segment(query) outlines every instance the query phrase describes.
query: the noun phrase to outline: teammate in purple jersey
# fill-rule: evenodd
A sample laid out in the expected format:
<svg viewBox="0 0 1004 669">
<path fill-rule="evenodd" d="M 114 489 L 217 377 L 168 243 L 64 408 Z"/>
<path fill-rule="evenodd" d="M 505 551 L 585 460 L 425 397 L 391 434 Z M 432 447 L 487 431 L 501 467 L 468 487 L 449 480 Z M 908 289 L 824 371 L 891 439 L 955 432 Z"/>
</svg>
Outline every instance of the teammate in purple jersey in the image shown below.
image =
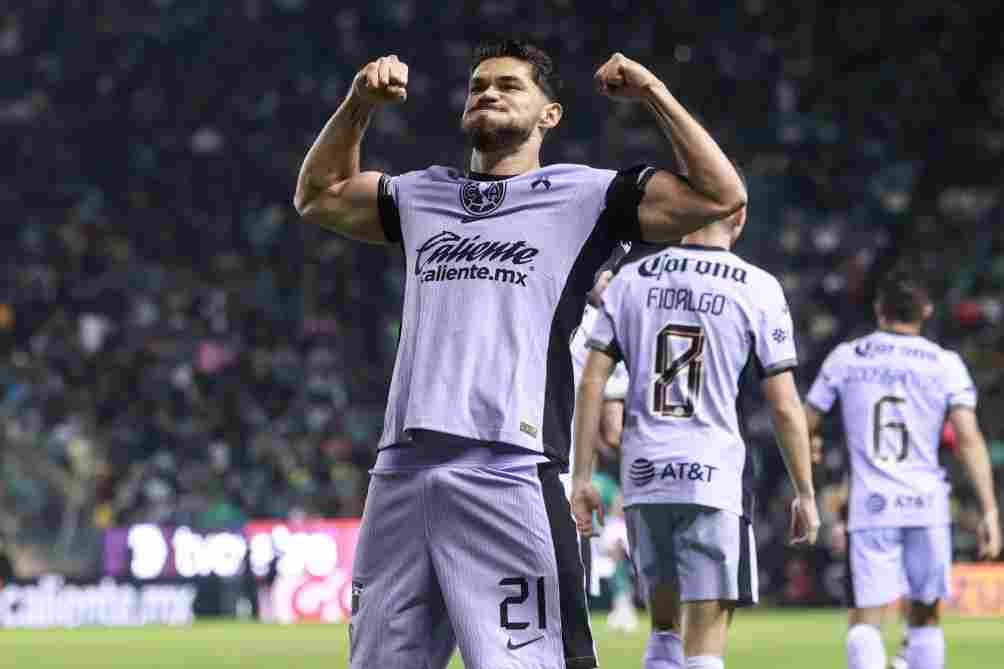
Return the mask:
<svg viewBox="0 0 1004 669">
<path fill-rule="evenodd" d="M 592 667 L 597 665 L 589 628 L 575 528 L 558 476 L 567 467 L 573 391 L 569 338 L 581 315 L 593 274 L 620 239 L 673 240 L 742 209 L 747 198 L 743 184 L 721 149 L 650 70 L 618 53 L 600 67 L 594 77 L 602 95 L 644 103 L 658 124 L 684 176 L 644 166 L 618 172 L 579 165 L 540 166 L 540 144 L 564 115 L 554 63 L 546 53 L 524 42 L 503 41 L 478 48 L 460 125 L 474 147 L 466 172 L 439 166 L 395 176 L 361 170 L 360 147 L 367 124 L 379 106 L 407 99 L 408 66 L 392 54 L 367 64 L 355 77 L 347 97 L 322 130 L 301 166 L 294 200 L 304 220 L 364 242 L 401 245 L 407 265 L 401 335 L 379 452 L 370 485 L 354 567 L 350 660 L 352 667 L 445 666 L 456 644 L 467 667 Z"/>
<path fill-rule="evenodd" d="M 848 574 L 851 605 L 846 643 L 849 669 L 886 669 L 885 652 L 879 629 L 886 608 L 905 594 L 908 598 L 906 660 L 910 669 L 942 669 L 945 665 L 945 640 L 940 626 L 939 601 L 949 595 L 949 573 L 951 565 L 949 485 L 938 459 L 939 444 L 946 416 L 958 436 L 958 454 L 975 488 L 984 513 L 978 538 L 980 557 L 993 560 L 1001 550 L 1000 522 L 987 448 L 976 417 L 977 391 L 960 356 L 921 336 L 923 323 L 933 314 L 933 305 L 922 282 L 902 269 L 887 276 L 879 286 L 875 309 L 879 330 L 839 346 L 828 355 L 805 401 L 810 433 L 819 433 L 823 417 L 839 399 L 850 464 L 850 488 L 848 506 Z"/>
<path fill-rule="evenodd" d="M 621 476 L 631 560 L 650 609 L 653 627 L 644 657 L 644 669 L 723 669 L 728 626 L 735 608 L 755 604 L 758 594 L 750 465 L 738 409 L 747 370 L 757 370 L 795 496 L 792 504 L 791 543 L 814 543 L 819 525 L 811 474 L 809 436 L 794 379 L 797 363 L 792 320 L 781 286 L 773 276 L 729 251 L 744 229 L 745 210 L 686 237 L 679 245 L 635 245 L 607 288 L 588 340 L 590 351 L 579 388 L 575 412 L 576 449 L 573 473 L 572 507 L 580 530 L 586 537 L 594 532 L 593 512 L 600 504 L 591 476 L 602 389 L 618 361 L 625 361 L 630 384 L 625 400 Z"/>
</svg>

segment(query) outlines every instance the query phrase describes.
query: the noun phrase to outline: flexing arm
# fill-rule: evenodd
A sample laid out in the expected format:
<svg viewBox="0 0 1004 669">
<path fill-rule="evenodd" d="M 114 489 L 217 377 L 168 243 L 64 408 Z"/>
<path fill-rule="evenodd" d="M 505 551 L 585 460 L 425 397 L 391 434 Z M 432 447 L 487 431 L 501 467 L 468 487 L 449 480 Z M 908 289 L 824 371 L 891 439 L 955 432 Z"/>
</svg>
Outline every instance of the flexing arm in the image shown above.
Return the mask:
<svg viewBox="0 0 1004 669">
<path fill-rule="evenodd" d="M 788 473 L 796 494 L 793 505 L 791 543 L 806 541 L 811 544 L 815 542 L 820 522 L 814 496 L 809 449 L 809 436 L 806 419 L 792 373 L 787 371 L 765 378 L 761 385 L 765 398 L 770 406 L 774 428 Z"/>
<path fill-rule="evenodd" d="M 957 406 L 950 410 L 948 417 L 956 433 L 958 442 L 957 456 L 961 460 L 976 491 L 984 515 L 979 528 L 979 552 L 981 558 L 993 559 L 1001 552 L 1001 542 L 998 506 L 994 491 L 992 469 L 985 441 L 978 424 L 975 411 L 968 407 Z"/>
<path fill-rule="evenodd" d="M 676 99 L 662 81 L 641 64 L 615 53 L 594 75 L 600 92 L 611 97 L 631 98 L 641 100 L 657 120 L 660 128 L 672 147 L 684 177 L 665 171 L 656 171 L 649 180 L 639 207 L 639 216 L 643 238 L 648 241 L 672 241 L 728 216 L 745 206 L 747 199 L 746 189 L 735 168 L 715 141 Z"/>
<path fill-rule="evenodd" d="M 379 221 L 378 198 L 381 173 L 360 171 L 360 146 L 371 117 L 377 107 L 388 102 L 402 101 L 406 98 L 407 66 L 394 56 L 386 56 L 366 65 L 354 78 L 350 93 L 326 124 L 307 153 L 299 173 L 294 201 L 295 208 L 305 220 L 333 230 L 353 239 L 375 243 L 388 243 Z"/>
<path fill-rule="evenodd" d="M 576 400 L 574 425 L 575 453 L 574 457 L 571 505 L 578 529 L 585 536 L 592 536 L 595 531 L 592 521 L 592 512 L 601 508 L 599 494 L 591 482 L 596 447 L 595 440 L 599 435 L 601 416 L 603 409 L 603 389 L 615 366 L 615 359 L 603 351 L 590 350 L 580 382 Z"/>
</svg>

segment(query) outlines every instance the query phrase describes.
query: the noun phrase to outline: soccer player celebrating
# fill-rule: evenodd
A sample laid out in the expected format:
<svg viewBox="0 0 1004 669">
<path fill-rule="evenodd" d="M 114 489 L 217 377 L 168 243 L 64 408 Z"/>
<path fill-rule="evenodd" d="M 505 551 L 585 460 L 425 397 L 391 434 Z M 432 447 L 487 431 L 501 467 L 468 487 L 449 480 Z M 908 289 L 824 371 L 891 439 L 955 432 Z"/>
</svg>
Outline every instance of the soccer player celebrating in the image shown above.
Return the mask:
<svg viewBox="0 0 1004 669">
<path fill-rule="evenodd" d="M 735 607 L 754 604 L 757 598 L 755 545 L 751 524 L 753 495 L 746 484 L 751 474 L 736 408 L 741 381 L 747 368 L 755 367 L 771 410 L 784 459 L 797 495 L 792 506 L 791 542 L 814 542 L 819 524 L 812 481 L 808 433 L 792 370 L 796 366 L 791 317 L 778 280 L 729 252 L 746 223 L 745 209 L 687 237 L 681 246 L 636 245 L 604 293 L 603 304 L 589 339 L 590 350 L 575 406 L 576 453 L 574 462 L 572 508 L 581 533 L 593 533 L 592 513 L 600 502 L 590 479 L 603 386 L 618 360 L 625 360 L 631 381 L 625 403 L 624 429 L 621 442 L 624 501 L 632 559 L 650 606 L 653 628 L 645 653 L 645 669 L 722 669 L 729 620 Z"/>
<path fill-rule="evenodd" d="M 445 666 L 456 644 L 468 669 L 514 666 L 587 668 L 597 665 L 588 623 L 575 527 L 558 476 L 567 466 L 573 392 L 572 365 L 568 345 L 595 271 L 620 239 L 674 240 L 744 207 L 745 187 L 721 149 L 650 70 L 616 53 L 594 75 L 601 94 L 644 103 L 659 125 L 685 176 L 644 166 L 618 173 L 579 165 L 540 165 L 540 144 L 562 119 L 558 79 L 550 56 L 524 42 L 506 41 L 480 47 L 474 60 L 461 125 L 474 146 L 466 171 L 437 166 L 396 176 L 360 170 L 360 147 L 367 124 L 378 107 L 407 99 L 408 67 L 392 54 L 367 64 L 355 77 L 347 97 L 322 130 L 303 161 L 294 202 L 303 219 L 365 242 L 401 245 L 407 266 L 401 333 L 382 436 L 366 502 L 354 566 L 350 654 L 352 667 Z"/>
<path fill-rule="evenodd" d="M 951 564 L 949 488 L 937 454 L 946 412 L 959 440 L 958 454 L 975 486 L 984 513 L 978 541 L 981 557 L 994 558 L 1001 548 L 998 512 L 987 449 L 976 419 L 976 390 L 961 357 L 921 336 L 922 325 L 934 311 L 927 291 L 920 281 L 905 270 L 894 271 L 880 283 L 875 308 L 879 329 L 866 336 L 840 345 L 829 354 L 807 397 L 807 417 L 811 433 L 819 432 L 823 416 L 839 397 L 851 473 L 848 523 L 851 605 L 846 643 L 849 669 L 885 669 L 886 657 L 879 629 L 884 608 L 905 593 L 909 598 L 906 662 L 911 669 L 941 669 L 945 662 L 945 642 L 939 623 L 938 601 L 949 594 L 949 573 Z M 903 571 L 908 592 L 903 593 Z"/>
</svg>

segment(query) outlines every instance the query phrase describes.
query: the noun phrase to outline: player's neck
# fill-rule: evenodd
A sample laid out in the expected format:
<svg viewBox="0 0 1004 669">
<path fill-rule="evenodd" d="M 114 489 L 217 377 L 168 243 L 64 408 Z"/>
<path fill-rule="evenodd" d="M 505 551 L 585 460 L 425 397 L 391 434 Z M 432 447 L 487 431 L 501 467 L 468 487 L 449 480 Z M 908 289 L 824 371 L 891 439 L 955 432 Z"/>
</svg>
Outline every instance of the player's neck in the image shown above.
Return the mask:
<svg viewBox="0 0 1004 669">
<path fill-rule="evenodd" d="M 706 247 L 718 248 L 726 250 L 730 250 L 731 240 L 730 235 L 707 228 L 703 230 L 689 234 L 682 238 L 681 242 L 686 245 L 692 245 Z"/>
<path fill-rule="evenodd" d="M 470 165 L 470 171 L 481 174 L 505 176 L 519 175 L 541 167 L 539 159 L 539 151 L 525 145 L 512 149 L 505 149 L 495 152 L 484 152 L 474 149 L 471 156 Z"/>
<path fill-rule="evenodd" d="M 908 336 L 919 336 L 922 329 L 922 324 L 916 323 L 911 323 L 895 321 L 881 321 L 879 329 L 884 332 Z"/>
</svg>

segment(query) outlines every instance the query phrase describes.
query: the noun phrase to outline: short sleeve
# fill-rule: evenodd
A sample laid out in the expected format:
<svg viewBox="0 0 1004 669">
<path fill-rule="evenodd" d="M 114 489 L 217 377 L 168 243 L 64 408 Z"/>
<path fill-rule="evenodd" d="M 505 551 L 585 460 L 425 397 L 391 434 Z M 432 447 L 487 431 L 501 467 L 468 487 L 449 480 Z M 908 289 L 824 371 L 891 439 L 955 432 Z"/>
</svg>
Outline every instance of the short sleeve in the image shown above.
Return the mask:
<svg viewBox="0 0 1004 669">
<path fill-rule="evenodd" d="M 840 369 L 840 348 L 837 348 L 828 355 L 810 389 L 805 401 L 814 408 L 824 413 L 828 412 L 832 407 L 838 396 L 840 383 L 842 376 Z"/>
<path fill-rule="evenodd" d="M 624 400 L 627 394 L 629 382 L 628 372 L 623 361 L 617 363 L 612 375 L 608 380 L 604 388 L 604 400 Z"/>
<path fill-rule="evenodd" d="M 759 366 L 759 371 L 762 378 L 793 369 L 798 364 L 794 338 L 793 322 L 786 299 L 779 283 L 771 276 L 769 281 L 757 298 L 757 319 L 755 337 L 755 351 Z"/>
<path fill-rule="evenodd" d="M 386 239 L 391 242 L 401 242 L 402 238 L 400 214 L 397 201 L 396 190 L 396 179 L 385 174 L 380 177 L 378 189 L 378 210 L 380 223 Z"/>
<path fill-rule="evenodd" d="M 588 335 L 587 344 L 588 348 L 606 353 L 618 361 L 623 358 L 616 336 L 614 321 L 605 306 L 600 308 L 599 313 Z"/>
<path fill-rule="evenodd" d="M 618 341 L 616 317 L 618 310 L 620 288 L 622 283 L 616 276 L 608 285 L 603 295 L 602 304 L 598 307 L 596 318 L 590 330 L 587 334 L 587 347 L 604 352 L 619 361 L 623 359 L 623 353 Z"/>
<path fill-rule="evenodd" d="M 955 353 L 949 353 L 946 365 L 944 387 L 946 391 L 946 404 L 949 409 L 958 407 L 975 408 L 977 404 L 977 391 L 974 383 L 961 357 Z"/>
</svg>

